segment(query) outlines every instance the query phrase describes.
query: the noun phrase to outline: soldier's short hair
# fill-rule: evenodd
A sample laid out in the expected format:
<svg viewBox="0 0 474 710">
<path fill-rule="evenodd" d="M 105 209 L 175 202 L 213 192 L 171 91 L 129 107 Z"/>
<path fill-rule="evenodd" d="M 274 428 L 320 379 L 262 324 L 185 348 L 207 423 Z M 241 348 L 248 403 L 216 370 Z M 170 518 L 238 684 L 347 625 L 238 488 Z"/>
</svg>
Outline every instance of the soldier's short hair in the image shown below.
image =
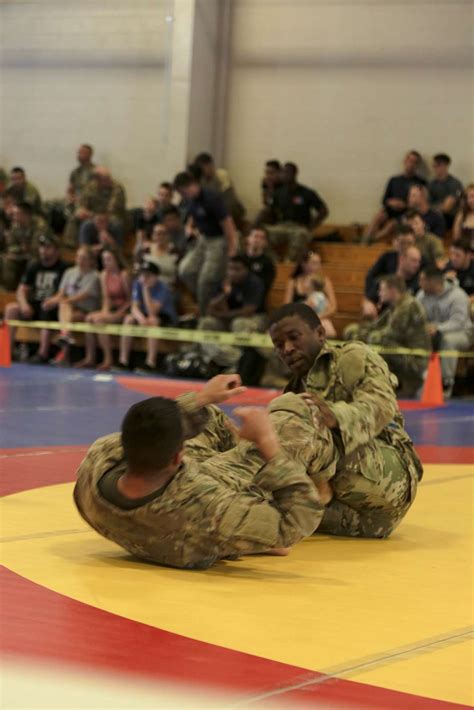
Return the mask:
<svg viewBox="0 0 474 710">
<path fill-rule="evenodd" d="M 396 289 L 399 293 L 404 294 L 407 290 L 406 284 L 403 278 L 394 274 L 388 275 L 381 278 L 380 281 L 381 283 L 385 283 L 387 287 Z"/>
<path fill-rule="evenodd" d="M 434 155 L 433 159 L 434 163 L 439 164 L 451 165 L 451 160 L 450 156 L 445 153 L 437 153 L 439 154 Z"/>
<path fill-rule="evenodd" d="M 461 239 L 457 239 L 452 242 L 451 247 L 452 248 L 464 251 L 466 253 L 471 253 L 472 249 L 470 244 L 470 240 L 466 238 L 459 238 Z"/>
<path fill-rule="evenodd" d="M 284 319 L 284 318 L 296 316 L 300 318 L 309 325 L 311 329 L 315 329 L 321 325 L 321 320 L 311 307 L 303 303 L 290 303 L 282 306 L 275 311 L 274 311 L 269 320 L 269 328 Z"/>
<path fill-rule="evenodd" d="M 125 459 L 131 472 L 144 474 L 162 469 L 169 465 L 177 452 L 181 449 L 184 437 L 182 420 L 178 404 L 173 400 L 162 397 L 153 397 L 142 401 L 130 407 L 123 420 L 121 430 L 121 439 Z"/>
<path fill-rule="evenodd" d="M 184 171 L 177 174 L 174 180 L 174 189 L 179 190 L 185 188 L 199 180 L 189 171 Z"/>
<path fill-rule="evenodd" d="M 421 273 L 424 274 L 425 278 L 429 280 L 444 281 L 444 274 L 442 270 L 435 266 L 428 266 L 423 269 Z"/>
</svg>

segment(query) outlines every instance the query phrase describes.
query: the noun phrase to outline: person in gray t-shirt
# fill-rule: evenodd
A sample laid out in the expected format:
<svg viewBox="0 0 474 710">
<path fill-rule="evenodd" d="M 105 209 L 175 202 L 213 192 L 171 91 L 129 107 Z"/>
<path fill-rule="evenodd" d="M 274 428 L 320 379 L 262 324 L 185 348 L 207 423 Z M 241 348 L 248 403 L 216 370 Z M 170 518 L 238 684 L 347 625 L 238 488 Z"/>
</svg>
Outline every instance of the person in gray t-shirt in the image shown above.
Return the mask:
<svg viewBox="0 0 474 710">
<path fill-rule="evenodd" d="M 83 246 L 76 251 L 76 266 L 67 269 L 61 280 L 58 291 L 50 300 L 51 304 L 58 305 L 60 323 L 66 323 L 81 322 L 85 320 L 87 313 L 100 309 L 101 301 L 101 295 L 99 275 L 95 269 L 95 259 L 93 253 L 89 247 Z M 55 359 L 54 364 L 69 364 L 69 346 L 75 342 L 67 330 L 62 330 L 58 342 L 61 346 L 61 350 Z"/>
<path fill-rule="evenodd" d="M 429 185 L 429 199 L 432 207 L 442 212 L 448 228 L 452 227 L 455 216 L 463 190 L 463 185 L 458 179 L 449 174 L 449 167 L 451 163 L 450 157 L 443 152 L 434 156 L 433 161 L 433 171 L 435 176 Z"/>
</svg>

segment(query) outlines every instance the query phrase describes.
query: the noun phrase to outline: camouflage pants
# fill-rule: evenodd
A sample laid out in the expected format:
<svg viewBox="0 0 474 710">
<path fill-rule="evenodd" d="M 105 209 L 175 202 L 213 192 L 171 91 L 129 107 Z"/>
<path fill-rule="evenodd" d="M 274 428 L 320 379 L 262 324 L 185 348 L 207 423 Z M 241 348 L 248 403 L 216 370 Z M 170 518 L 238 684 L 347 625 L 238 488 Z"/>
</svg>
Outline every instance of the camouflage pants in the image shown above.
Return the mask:
<svg viewBox="0 0 474 710">
<path fill-rule="evenodd" d="M 320 533 L 343 536 L 370 538 L 387 538 L 404 517 L 415 497 L 417 481 L 415 474 L 410 473 L 406 464 L 393 446 L 377 441 L 376 445 L 377 453 L 381 466 L 376 470 L 362 470 L 357 458 L 353 464 L 342 459 L 338 466 L 338 471 L 331 482 L 335 497 L 327 507 L 322 521 L 318 529 Z"/>
<path fill-rule="evenodd" d="M 225 274 L 227 254 L 227 243 L 225 238 L 222 236 L 213 238 L 200 237 L 197 243 L 184 257 L 181 261 L 178 268 L 180 278 L 187 287 L 196 297 L 201 315 L 206 313 L 207 306 L 215 292 L 217 287 L 221 284 Z"/>
<path fill-rule="evenodd" d="M 18 286 L 26 268 L 27 260 L 15 259 L 8 258 L 7 255 L 0 255 L 0 285 L 4 287 L 8 291 L 14 291 Z"/>
<path fill-rule="evenodd" d="M 276 225 L 266 225 L 266 229 L 268 233 L 271 250 L 277 257 L 280 246 L 287 244 L 287 250 L 286 259 L 297 262 L 299 261 L 307 250 L 310 237 L 310 232 L 305 226 L 291 222 L 286 222 Z"/>
<path fill-rule="evenodd" d="M 199 320 L 198 328 L 202 330 L 225 331 L 229 329 L 233 333 L 246 333 L 263 332 L 265 325 L 265 316 L 260 314 L 249 317 L 239 317 L 232 320 L 229 325 L 228 322 L 212 316 L 205 316 Z M 242 355 L 242 349 L 236 346 L 228 345 L 207 344 L 203 343 L 202 349 L 211 359 L 219 365 L 234 372 Z"/>
</svg>

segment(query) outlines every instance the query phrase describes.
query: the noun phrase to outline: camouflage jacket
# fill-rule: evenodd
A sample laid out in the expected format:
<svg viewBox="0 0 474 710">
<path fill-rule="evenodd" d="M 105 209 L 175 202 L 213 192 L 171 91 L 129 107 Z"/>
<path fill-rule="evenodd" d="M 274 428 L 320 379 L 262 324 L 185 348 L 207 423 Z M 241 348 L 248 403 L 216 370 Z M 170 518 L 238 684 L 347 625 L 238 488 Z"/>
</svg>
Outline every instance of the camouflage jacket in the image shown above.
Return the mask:
<svg viewBox="0 0 474 710">
<path fill-rule="evenodd" d="M 410 294 L 406 294 L 396 306 L 387 308 L 376 321 L 370 324 L 367 329 L 367 343 L 392 346 L 408 347 L 418 349 L 431 350 L 431 340 L 426 330 L 427 320 L 425 312 L 418 300 Z"/>
<path fill-rule="evenodd" d="M 182 465 L 161 494 L 149 503 L 132 510 L 124 510 L 108 502 L 98 491 L 98 482 L 107 471 L 116 466 L 126 468 L 119 433 L 104 437 L 94 443 L 78 469 L 74 497 L 81 516 L 98 532 L 140 558 L 175 567 L 186 568 L 207 568 L 219 559 L 264 551 L 272 547 L 288 546 L 313 533 L 322 518 L 324 510 L 315 487 L 308 475 L 302 452 L 306 449 L 308 461 L 314 472 L 327 466 L 329 478 L 335 467 L 336 453 L 329 430 L 318 438 L 315 446 L 308 448 L 309 431 L 316 432 L 308 407 L 291 395 L 279 398 L 283 403 L 274 405 L 275 415 L 281 424 L 288 421 L 293 398 L 305 413 L 307 430 L 298 443 L 290 426 L 288 446 L 298 448 L 298 455 L 291 458 L 282 450 L 269 462 L 264 461 L 254 446 L 244 442 L 237 445 L 223 422 L 220 435 L 217 428 L 206 424 L 211 416 L 226 418 L 221 411 L 213 407 L 197 410 L 193 394 L 179 398 L 188 435 L 207 430 L 186 443 Z"/>
<path fill-rule="evenodd" d="M 30 226 L 26 227 L 14 224 L 6 234 L 5 243 L 5 250 L 9 258 L 17 261 L 30 260 L 36 255 L 36 251 L 38 247 L 38 237 L 49 231 L 44 220 L 38 216 L 33 216 Z"/>
<path fill-rule="evenodd" d="M 114 181 L 110 187 L 100 189 L 96 180 L 90 180 L 84 188 L 80 196 L 79 207 L 82 207 L 94 213 L 107 213 L 110 217 L 120 221 L 124 221 L 126 217 L 126 198 L 125 191 L 122 185 Z"/>
<path fill-rule="evenodd" d="M 7 189 L 7 194 L 11 194 L 17 202 L 28 202 L 36 213 L 40 213 L 42 208 L 42 200 L 39 191 L 33 183 L 27 181 L 23 189 L 18 190 L 17 188 L 11 185 Z"/>
<path fill-rule="evenodd" d="M 91 180 L 95 166 L 92 162 L 91 164 L 86 166 L 80 165 L 70 172 L 69 182 L 76 196 L 79 198 L 82 192 Z"/>
<path fill-rule="evenodd" d="M 351 463 L 356 468 L 364 471 L 367 477 L 379 480 L 383 465 L 383 459 L 379 450 L 378 441 L 395 446 L 413 476 L 421 480 L 422 466 L 414 450 L 412 442 L 404 428 L 404 419 L 400 412 L 395 395 L 396 378 L 392 375 L 382 357 L 362 342 L 350 342 L 338 345 L 324 344 L 305 380 L 298 377 L 291 379 L 284 391 L 291 392 L 315 392 L 324 399 L 337 419 L 338 427 L 333 433 L 340 456 L 338 471 Z"/>
</svg>

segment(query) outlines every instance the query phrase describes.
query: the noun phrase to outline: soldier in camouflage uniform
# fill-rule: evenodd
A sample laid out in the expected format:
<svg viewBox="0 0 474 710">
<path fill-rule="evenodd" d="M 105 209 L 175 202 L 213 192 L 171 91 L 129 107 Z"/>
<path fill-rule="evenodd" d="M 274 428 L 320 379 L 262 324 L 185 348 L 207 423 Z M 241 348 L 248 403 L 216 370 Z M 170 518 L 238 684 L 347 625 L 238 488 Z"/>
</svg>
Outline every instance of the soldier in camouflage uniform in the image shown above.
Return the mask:
<svg viewBox="0 0 474 710">
<path fill-rule="evenodd" d="M 334 475 L 337 455 L 330 430 L 322 424 L 315 427 L 316 406 L 305 403 L 301 397 L 289 393 L 273 401 L 270 412 L 255 407 L 236 410 L 244 422 L 238 435 L 225 414 L 211 403 L 221 402 L 241 391 L 237 375 L 221 375 L 211 379 L 202 392 L 184 395 L 175 402 L 161 398 L 146 400 L 131 408 L 124 419 L 121 434 L 113 434 L 96 441 L 79 468 L 74 498 L 81 515 L 98 532 L 140 558 L 166 565 L 185 568 L 207 568 L 219 559 L 230 558 L 288 547 L 314 531 L 323 517 L 325 498 L 318 493 L 318 485 L 324 492 L 326 480 Z M 156 469 L 149 482 L 150 467 Z"/>
<path fill-rule="evenodd" d="M 351 324 L 344 330 L 344 337 L 348 340 L 357 340 L 390 348 L 402 347 L 431 351 L 431 340 L 426 330 L 427 318 L 424 310 L 419 301 L 407 292 L 406 285 L 401 277 L 392 274 L 381 279 L 379 291 L 381 303 L 386 306 L 379 317 L 374 321 L 358 324 Z M 423 383 L 423 379 L 427 364 L 427 356 L 398 354 L 387 353 L 382 355 L 392 372 L 396 375 L 400 385 L 399 394 L 406 396 L 414 396 Z"/>
<path fill-rule="evenodd" d="M 69 179 L 69 187 L 68 191 L 71 197 L 77 202 L 78 202 L 83 192 L 91 180 L 96 166 L 92 161 L 93 150 L 91 146 L 86 144 L 84 144 L 79 147 L 77 154 L 77 158 L 79 165 L 71 171 Z"/>
<path fill-rule="evenodd" d="M 26 174 L 23 168 L 19 167 L 14 167 L 10 172 L 10 180 L 6 191 L 7 195 L 12 196 L 16 203 L 25 202 L 29 204 L 35 213 L 41 214 L 42 210 L 42 202 L 40 194 L 38 190 L 33 183 L 27 181 Z"/>
<path fill-rule="evenodd" d="M 31 205 L 25 202 L 14 207 L 11 227 L 5 233 L 3 252 L 0 256 L 0 283 L 7 290 L 12 291 L 16 289 L 24 272 L 27 263 L 36 256 L 38 245 L 38 240 L 41 235 L 46 233 L 47 229 L 45 222 L 40 216 L 34 215 Z"/>
<path fill-rule="evenodd" d="M 403 418 L 399 411 L 394 391 L 395 378 L 391 375 L 383 359 L 363 343 L 354 342 L 341 345 L 330 345 L 325 342 L 325 333 L 319 319 L 312 309 L 304 304 L 289 304 L 279 309 L 271 317 L 270 334 L 278 354 L 294 375 L 286 387 L 286 391 L 306 394 L 319 408 L 321 418 L 331 430 L 339 455 L 336 473 L 330 482 L 334 496 L 317 531 L 330 534 L 359 537 L 380 538 L 388 537 L 404 517 L 415 497 L 418 482 L 422 476 L 422 467 L 409 437 L 405 431 Z"/>
</svg>

